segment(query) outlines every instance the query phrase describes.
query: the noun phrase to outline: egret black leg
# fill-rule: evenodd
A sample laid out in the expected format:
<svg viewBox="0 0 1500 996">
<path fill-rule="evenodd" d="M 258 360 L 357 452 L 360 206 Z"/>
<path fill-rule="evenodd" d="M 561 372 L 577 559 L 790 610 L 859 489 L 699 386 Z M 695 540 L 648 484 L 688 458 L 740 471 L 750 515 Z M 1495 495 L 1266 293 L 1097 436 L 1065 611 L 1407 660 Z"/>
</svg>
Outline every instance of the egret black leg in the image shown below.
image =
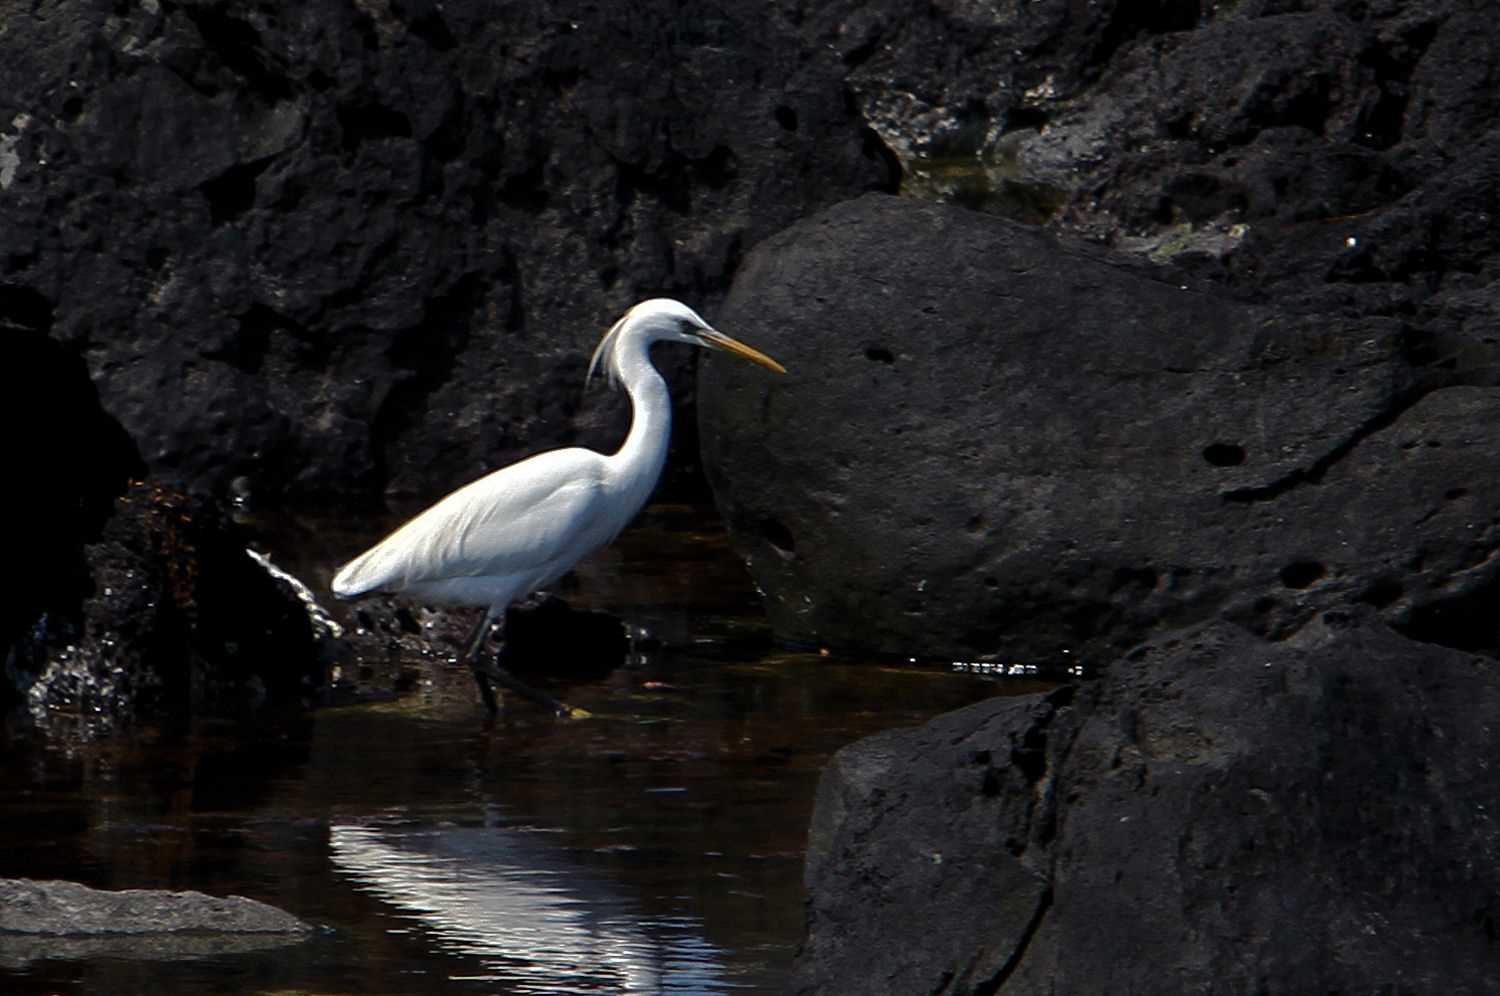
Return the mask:
<svg viewBox="0 0 1500 996">
<path fill-rule="evenodd" d="M 588 715 L 585 711 L 571 707 L 557 699 L 519 680 L 498 663 L 504 648 L 503 638 L 493 661 L 485 660 L 482 654 L 483 646 L 497 615 L 488 610 L 470 641 L 466 656 L 487 710 L 493 715 L 499 712 L 493 686 L 496 683 L 550 710 L 556 715 L 580 718 Z"/>
<path fill-rule="evenodd" d="M 498 711 L 498 705 L 490 679 L 485 667 L 481 662 L 481 653 L 496 616 L 493 610 L 487 609 L 467 642 L 464 659 L 469 665 L 474 676 L 482 699 L 489 713 L 494 716 Z"/>
</svg>

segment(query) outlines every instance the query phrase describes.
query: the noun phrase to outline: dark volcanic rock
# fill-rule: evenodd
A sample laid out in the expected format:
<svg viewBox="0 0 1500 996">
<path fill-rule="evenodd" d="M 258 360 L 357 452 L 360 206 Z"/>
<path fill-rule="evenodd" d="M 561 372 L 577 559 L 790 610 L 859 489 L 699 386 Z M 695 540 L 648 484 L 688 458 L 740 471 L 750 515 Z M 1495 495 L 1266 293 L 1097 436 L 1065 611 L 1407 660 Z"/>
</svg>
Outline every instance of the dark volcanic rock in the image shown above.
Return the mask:
<svg viewBox="0 0 1500 996">
<path fill-rule="evenodd" d="M 333 701 L 379 698 L 411 692 L 426 680 L 480 702 L 468 668 L 459 663 L 483 610 L 427 607 L 400 596 L 374 596 L 357 604 L 348 614 L 352 620 L 337 645 L 338 668 L 327 692 Z M 631 643 L 622 620 L 608 613 L 574 608 L 560 597 L 540 595 L 507 607 L 502 640 L 490 638 L 483 651 L 511 672 L 525 677 L 526 683 L 562 698 L 570 684 L 598 680 L 624 663 Z"/>
<path fill-rule="evenodd" d="M 86 546 L 89 592 L 77 606 L 52 608 L 13 650 L 6 677 L 27 700 L 34 718 L 113 726 L 142 717 L 181 718 L 197 714 L 236 715 L 268 701 L 295 701 L 309 695 L 323 680 L 323 660 L 304 604 L 286 583 L 274 578 L 247 554 L 247 539 L 213 499 L 185 495 L 154 485 L 136 485 L 118 503 L 97 540 Z"/>
<path fill-rule="evenodd" d="M 8 427 L 6 487 L 0 488 L 0 519 L 8 524 L 7 563 L 12 582 L 0 604 L 0 662 L 43 613 L 59 606 L 76 605 L 89 585 L 83 545 L 97 534 L 130 477 L 144 470 L 134 445 L 115 420 L 102 410 L 82 359 L 43 334 L 50 317 L 41 303 L 0 284 L 0 423 Z M 13 690 L 8 682 L 0 682 L 0 709 L 7 705 Z"/>
<path fill-rule="evenodd" d="M 1229 5 L 1099 2 L 1082 9 L 1064 0 L 1018 5 L 873 6 L 844 0 L 809 11 L 803 32 L 840 52 L 848 67 L 847 82 L 861 115 L 903 162 L 904 188 L 1071 231 L 1160 258 L 1190 258 L 1242 286 L 1303 293 L 1362 312 L 1390 313 L 1419 303 L 1455 271 L 1470 273 L 1499 246 L 1491 222 L 1496 191 L 1496 126 L 1500 103 L 1491 81 L 1497 52 L 1484 8 L 1443 0 L 1418 4 L 1259 0 Z"/>
<path fill-rule="evenodd" d="M 303 604 L 246 555 L 247 540 L 213 499 L 186 496 L 154 485 L 127 484 L 144 469 L 132 442 L 116 421 L 103 411 L 83 362 L 64 345 L 43 335 L 51 313 L 26 295 L 0 291 L 0 343 L 7 361 L 0 365 L 0 407 L 11 430 L 10 485 L 0 500 L 12 531 L 10 563 L 16 580 L 0 604 L 0 707 L 6 713 L 25 700 L 34 719 L 75 721 L 91 733 L 144 716 L 181 718 L 194 711 L 235 712 L 266 698 L 295 699 L 321 680 L 321 661 Z"/>
<path fill-rule="evenodd" d="M 720 323 L 786 362 L 790 374 L 773 382 L 718 361 L 704 367 L 700 407 L 705 463 L 725 514 L 762 589 L 778 635 L 794 640 L 923 656 L 995 652 L 1033 662 L 1069 651 L 1100 662 L 1163 627 L 1224 615 L 1271 637 L 1290 631 L 1323 609 L 1363 602 L 1378 606 L 1389 622 L 1459 646 L 1497 646 L 1495 617 L 1468 609 L 1500 591 L 1500 392 L 1473 385 L 1429 390 L 1403 325 L 1388 319 L 1296 315 L 1234 301 L 1106 257 L 1072 251 L 1029 229 L 959 209 L 872 195 L 805 221 L 756 248 L 741 271 Z"/>
<path fill-rule="evenodd" d="M 1485 9 L 1457 3 L 1250 2 L 1227 5 L 1095 3 L 1083 10 L 1064 0 L 1024 5 L 943 4 L 926 7 L 837 2 L 809 11 L 803 33 L 839 51 L 849 67 L 846 80 L 861 115 L 903 162 L 903 192 L 944 199 L 1084 237 L 1158 262 L 1173 261 L 1202 276 L 1303 312 L 1389 317 L 1408 322 L 1428 376 L 1495 381 L 1500 345 L 1487 318 L 1494 306 L 1495 206 L 1500 200 L 1500 100 L 1492 83 L 1497 50 Z"/>
<path fill-rule="evenodd" d="M 919 729 L 886 733 L 840 751 L 823 777 L 808 849 L 809 933 L 791 987 L 796 993 L 1131 993 L 1490 992 L 1500 960 L 1495 938 L 1500 882 L 1500 842 L 1490 810 L 1500 788 L 1494 765 L 1500 688 L 1494 662 L 1403 638 L 1373 621 L 1329 614 L 1282 643 L 1268 643 L 1226 622 L 1175 632 L 1142 647 L 1098 682 L 1037 697 L 991 701 L 943 717 Z"/>
<path fill-rule="evenodd" d="M 846 104 L 837 55 L 799 45 L 791 22 L 744 2 L 689 14 L 673 3 L 321 4 L 286 9 L 230 0 L 111 8 L 88 0 L 66 0 L 42 10 L 8 10 L 0 72 L 0 279 L 52 315 L 52 334 L 85 355 L 107 407 L 139 443 L 156 479 L 217 487 L 244 476 L 254 491 L 435 494 L 533 450 L 584 436 L 612 445 L 621 405 L 578 408 L 588 354 L 611 320 L 640 297 L 666 292 L 706 305 L 722 294 L 743 249 L 802 214 L 868 188 L 893 188 L 895 177 Z"/>
</svg>

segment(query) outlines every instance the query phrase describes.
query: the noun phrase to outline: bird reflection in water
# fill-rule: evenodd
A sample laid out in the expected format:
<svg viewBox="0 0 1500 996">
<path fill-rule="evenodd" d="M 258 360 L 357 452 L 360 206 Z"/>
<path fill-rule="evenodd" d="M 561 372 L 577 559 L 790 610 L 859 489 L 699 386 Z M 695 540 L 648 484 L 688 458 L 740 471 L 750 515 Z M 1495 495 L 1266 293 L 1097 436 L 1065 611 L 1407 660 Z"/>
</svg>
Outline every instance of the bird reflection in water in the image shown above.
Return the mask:
<svg viewBox="0 0 1500 996">
<path fill-rule="evenodd" d="M 481 981 L 504 983 L 506 993 L 724 993 L 733 988 L 723 967 L 723 952 L 702 937 L 696 917 L 648 917 L 615 887 L 573 867 L 559 867 L 557 852 L 535 833 L 495 826 L 431 828 L 378 823 L 331 826 L 330 848 L 334 868 L 429 931 L 448 953 L 479 958 L 487 973 Z"/>
</svg>

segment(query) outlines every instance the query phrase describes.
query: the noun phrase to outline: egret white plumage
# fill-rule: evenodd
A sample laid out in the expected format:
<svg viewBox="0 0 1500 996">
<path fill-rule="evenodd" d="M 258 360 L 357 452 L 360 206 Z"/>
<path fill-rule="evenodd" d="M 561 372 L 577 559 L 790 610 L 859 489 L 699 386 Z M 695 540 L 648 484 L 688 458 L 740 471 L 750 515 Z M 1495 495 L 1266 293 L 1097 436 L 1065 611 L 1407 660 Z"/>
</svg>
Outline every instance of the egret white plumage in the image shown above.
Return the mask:
<svg viewBox="0 0 1500 996">
<path fill-rule="evenodd" d="M 494 623 L 503 622 L 506 606 L 565 574 L 582 558 L 611 542 L 645 504 L 665 464 L 671 425 L 671 404 L 666 383 L 651 362 L 650 347 L 655 342 L 677 342 L 727 351 L 783 374 L 784 368 L 768 356 L 712 328 L 691 308 L 672 299 L 651 299 L 633 306 L 604 336 L 590 360 L 589 380 L 601 366 L 612 383 L 624 386 L 634 408 L 631 427 L 621 448 L 611 456 L 575 446 L 541 453 L 491 473 L 449 494 L 343 567 L 333 579 L 332 590 L 342 599 L 378 592 L 400 592 L 438 603 L 484 607 L 485 612 L 464 653 L 490 711 L 495 711 L 492 678 L 565 714 L 569 708 L 517 681 L 497 665 L 482 666 L 479 655 Z"/>
</svg>

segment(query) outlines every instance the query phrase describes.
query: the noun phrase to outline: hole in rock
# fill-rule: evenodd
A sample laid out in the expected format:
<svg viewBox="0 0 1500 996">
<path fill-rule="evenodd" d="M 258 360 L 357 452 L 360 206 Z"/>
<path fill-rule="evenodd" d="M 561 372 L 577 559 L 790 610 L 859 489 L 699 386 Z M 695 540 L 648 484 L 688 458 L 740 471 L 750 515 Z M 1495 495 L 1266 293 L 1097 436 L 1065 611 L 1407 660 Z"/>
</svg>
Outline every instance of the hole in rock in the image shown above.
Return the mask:
<svg viewBox="0 0 1500 996">
<path fill-rule="evenodd" d="M 1394 603 L 1404 594 L 1403 586 L 1397 581 L 1386 579 L 1377 581 L 1362 593 L 1359 600 L 1378 609 L 1382 609 Z"/>
<path fill-rule="evenodd" d="M 1411 639 L 1469 652 L 1494 651 L 1500 644 L 1500 620 L 1492 610 L 1500 593 L 1500 582 L 1485 585 L 1469 592 L 1414 608 L 1406 624 L 1392 627 Z"/>
<path fill-rule="evenodd" d="M 878 362 L 890 365 L 894 364 L 895 360 L 894 354 L 884 348 L 876 347 L 870 347 L 865 350 L 865 355 L 867 359 L 873 362 Z"/>
<path fill-rule="evenodd" d="M 393 138 L 409 138 L 413 134 L 410 119 L 403 113 L 372 100 L 355 100 L 342 103 L 335 109 L 335 116 L 341 131 L 343 146 L 346 151 L 352 151 L 364 142 Z"/>
<path fill-rule="evenodd" d="M 768 543 L 781 555 L 787 557 L 794 555 L 796 546 L 795 540 L 790 530 L 780 521 L 773 519 L 766 519 L 761 521 L 759 531 L 761 536 Z"/>
<path fill-rule="evenodd" d="M 1157 572 L 1149 567 L 1131 568 L 1122 567 L 1115 570 L 1110 589 L 1111 594 L 1116 593 L 1124 589 L 1133 589 L 1139 591 L 1152 591 L 1157 587 L 1159 580 Z"/>
<path fill-rule="evenodd" d="M 1206 447 L 1202 452 L 1203 458 L 1213 466 L 1222 467 L 1237 466 L 1244 463 L 1246 456 L 1245 450 L 1240 445 L 1223 443 L 1214 443 Z"/>
<path fill-rule="evenodd" d="M 240 163 L 230 167 L 220 174 L 200 184 L 199 189 L 208 202 L 211 222 L 217 226 L 234 222 L 254 205 L 256 194 L 256 180 L 269 164 L 269 159 L 256 162 Z"/>
<path fill-rule="evenodd" d="M 0 327 L 18 328 L 43 333 L 50 332 L 53 322 L 54 306 L 49 299 L 33 288 L 22 285 L 0 283 Z"/>
<path fill-rule="evenodd" d="M 1325 567 L 1320 563 L 1312 561 L 1298 561 L 1287 565 L 1280 571 L 1280 580 L 1286 587 L 1296 589 L 1305 589 L 1325 576 Z"/>
</svg>

